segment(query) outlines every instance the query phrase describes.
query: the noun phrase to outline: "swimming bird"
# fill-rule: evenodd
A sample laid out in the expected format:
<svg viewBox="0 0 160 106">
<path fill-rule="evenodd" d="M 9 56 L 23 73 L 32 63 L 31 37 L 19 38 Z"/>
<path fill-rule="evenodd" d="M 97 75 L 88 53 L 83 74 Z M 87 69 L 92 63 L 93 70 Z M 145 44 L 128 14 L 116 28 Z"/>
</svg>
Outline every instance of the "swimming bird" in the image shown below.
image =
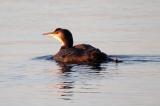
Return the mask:
<svg viewBox="0 0 160 106">
<path fill-rule="evenodd" d="M 111 61 L 118 62 L 117 58 L 116 60 L 115 60 L 111 58 L 106 54 L 97 48 L 94 47 L 88 44 L 80 44 L 73 46 L 73 38 L 72 34 L 68 29 L 58 28 L 53 31 L 45 33 L 42 34 L 45 35 L 53 37 L 58 40 L 61 44 L 61 48 L 60 49 L 53 57 L 55 61 L 65 63 L 94 63 L 106 61 L 109 62 Z"/>
</svg>

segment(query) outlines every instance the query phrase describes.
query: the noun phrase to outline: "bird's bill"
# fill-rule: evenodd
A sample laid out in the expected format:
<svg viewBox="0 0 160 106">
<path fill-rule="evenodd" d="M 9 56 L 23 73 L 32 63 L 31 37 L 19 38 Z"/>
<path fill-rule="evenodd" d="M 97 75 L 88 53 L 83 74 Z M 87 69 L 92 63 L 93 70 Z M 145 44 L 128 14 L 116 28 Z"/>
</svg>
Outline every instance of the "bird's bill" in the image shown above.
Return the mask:
<svg viewBox="0 0 160 106">
<path fill-rule="evenodd" d="M 53 35 L 53 32 L 46 32 L 41 35 L 49 35 L 47 36 Z"/>
</svg>

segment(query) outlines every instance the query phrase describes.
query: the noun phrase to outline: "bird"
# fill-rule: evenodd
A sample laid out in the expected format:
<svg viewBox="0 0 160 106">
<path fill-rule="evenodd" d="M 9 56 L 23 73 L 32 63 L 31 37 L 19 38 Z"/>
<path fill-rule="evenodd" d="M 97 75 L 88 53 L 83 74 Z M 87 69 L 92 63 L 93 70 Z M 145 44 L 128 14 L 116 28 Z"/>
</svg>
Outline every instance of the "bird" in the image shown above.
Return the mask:
<svg viewBox="0 0 160 106">
<path fill-rule="evenodd" d="M 74 43 L 72 34 L 68 29 L 60 28 L 56 28 L 54 31 L 43 33 L 43 35 L 47 35 L 48 36 L 53 37 L 58 40 L 61 44 L 61 47 L 58 52 L 54 55 L 53 54 L 53 59 L 58 62 L 65 63 L 71 63 L 75 64 L 86 63 L 98 63 L 103 62 L 105 61 L 110 62 L 112 61 L 117 63 L 120 62 L 120 61 L 116 59 L 116 60 L 113 59 L 99 49 L 89 44 L 81 44 L 73 45 L 73 43 Z"/>
</svg>

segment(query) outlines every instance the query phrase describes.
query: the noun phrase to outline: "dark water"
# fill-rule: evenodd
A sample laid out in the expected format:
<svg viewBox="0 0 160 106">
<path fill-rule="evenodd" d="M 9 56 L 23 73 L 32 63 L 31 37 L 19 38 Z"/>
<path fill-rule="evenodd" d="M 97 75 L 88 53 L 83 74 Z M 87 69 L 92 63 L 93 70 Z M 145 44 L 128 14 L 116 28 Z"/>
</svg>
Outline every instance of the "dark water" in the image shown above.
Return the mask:
<svg viewBox="0 0 160 106">
<path fill-rule="evenodd" d="M 160 106 L 160 88 L 160 45 L 159 41 L 160 27 L 160 2 L 157 0 L 101 0 L 102 1 L 96 0 L 75 1 L 53 0 L 33 0 L 1 0 L 0 3 L 0 70 L 0 106 L 62 106 L 66 105 L 73 106 L 151 106 Z M 112 62 L 108 63 L 94 64 L 85 65 L 69 64 L 70 65 L 56 63 L 54 60 L 50 60 L 51 54 L 55 54 L 59 49 L 61 45 L 55 40 L 46 38 L 40 34 L 57 27 L 62 27 L 70 29 L 74 37 L 75 44 L 82 43 L 88 43 L 99 48 L 113 58 L 118 58 L 124 62 L 116 64 Z"/>
</svg>

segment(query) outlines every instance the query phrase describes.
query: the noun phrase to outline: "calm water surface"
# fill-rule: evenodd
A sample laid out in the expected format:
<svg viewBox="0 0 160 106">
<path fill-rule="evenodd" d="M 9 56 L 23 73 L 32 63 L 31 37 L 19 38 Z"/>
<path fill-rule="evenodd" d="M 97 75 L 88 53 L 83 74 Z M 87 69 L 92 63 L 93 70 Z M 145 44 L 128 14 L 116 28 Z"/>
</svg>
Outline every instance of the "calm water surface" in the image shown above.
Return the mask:
<svg viewBox="0 0 160 106">
<path fill-rule="evenodd" d="M 65 105 L 74 106 L 155 106 L 160 106 L 160 89 L 160 34 L 160 0 L 112 0 L 87 0 L 83 1 L 79 0 L 44 0 L 1 0 L 0 3 L 0 58 L 0 106 L 67 106 Z M 103 51 L 110 55 L 115 56 L 124 61 L 125 62 L 117 64 L 113 63 L 106 63 L 91 65 L 78 65 L 74 64 L 68 65 L 58 64 L 54 61 L 46 60 L 48 56 L 55 53 L 59 50 L 60 45 L 56 40 L 42 36 L 41 33 L 57 28 L 58 27 L 67 28 L 71 30 L 74 36 L 75 44 L 82 43 L 88 43 L 99 48 Z"/>
</svg>

